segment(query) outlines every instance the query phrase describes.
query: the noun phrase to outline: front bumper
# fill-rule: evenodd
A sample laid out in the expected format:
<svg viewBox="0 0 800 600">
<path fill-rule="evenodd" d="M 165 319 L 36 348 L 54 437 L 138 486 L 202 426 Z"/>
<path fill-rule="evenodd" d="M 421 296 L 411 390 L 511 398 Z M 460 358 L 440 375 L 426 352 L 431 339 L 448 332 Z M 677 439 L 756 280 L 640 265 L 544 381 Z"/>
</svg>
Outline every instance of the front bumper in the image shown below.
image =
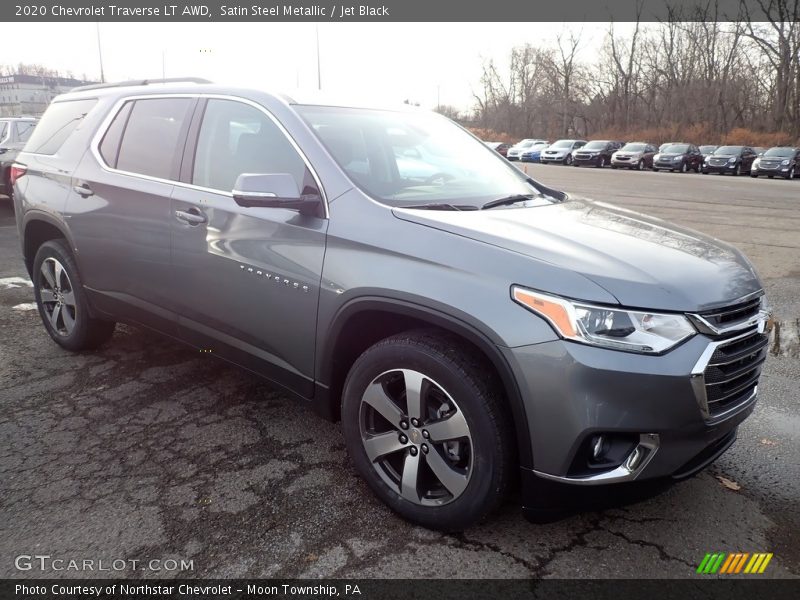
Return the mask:
<svg viewBox="0 0 800 600">
<path fill-rule="evenodd" d="M 660 169 L 680 169 L 683 161 L 654 161 L 653 168 Z"/>
<path fill-rule="evenodd" d="M 584 157 L 576 155 L 573 155 L 573 165 L 598 165 L 600 161 L 601 157 L 600 156 L 590 157 Z"/>
<path fill-rule="evenodd" d="M 560 163 L 565 161 L 567 157 L 566 155 L 550 155 L 540 154 L 540 162 L 555 163 L 557 162 Z"/>
<path fill-rule="evenodd" d="M 639 159 L 634 157 L 628 157 L 624 158 L 612 157 L 610 163 L 612 166 L 623 167 L 635 167 L 638 165 Z"/>
<path fill-rule="evenodd" d="M 759 175 L 769 175 L 786 176 L 791 168 L 791 165 L 787 165 L 785 166 L 770 167 L 758 166 L 752 168 L 752 173 L 755 173 Z"/>
<path fill-rule="evenodd" d="M 754 410 L 758 386 L 747 390 L 721 413 L 709 416 L 706 406 L 704 368 L 719 341 L 702 335 L 697 335 L 665 355 L 652 356 L 614 351 L 561 340 L 503 350 L 521 389 L 525 404 L 533 457 L 533 467 L 523 469 L 523 478 L 540 478 L 573 485 L 593 485 L 668 477 L 679 478 L 692 474 L 715 459 L 731 444 L 737 427 Z M 631 451 L 618 466 L 592 471 L 581 467 L 587 444 L 599 434 L 610 437 L 621 436 L 631 438 Z"/>
<path fill-rule="evenodd" d="M 737 163 L 731 164 L 726 163 L 725 165 L 713 165 L 705 164 L 702 166 L 702 170 L 707 173 L 732 173 L 736 171 Z"/>
</svg>

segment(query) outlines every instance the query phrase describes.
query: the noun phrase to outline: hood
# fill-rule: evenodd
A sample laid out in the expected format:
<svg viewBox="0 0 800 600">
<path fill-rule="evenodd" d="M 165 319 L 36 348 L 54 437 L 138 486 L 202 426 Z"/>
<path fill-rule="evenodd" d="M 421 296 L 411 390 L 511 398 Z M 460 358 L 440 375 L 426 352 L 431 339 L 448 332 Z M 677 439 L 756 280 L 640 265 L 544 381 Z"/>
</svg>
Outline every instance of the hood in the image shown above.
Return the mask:
<svg viewBox="0 0 800 600">
<path fill-rule="evenodd" d="M 625 307 L 675 311 L 700 311 L 727 305 L 746 295 L 761 290 L 762 286 L 751 264 L 739 251 L 729 245 L 694 231 L 671 225 L 661 220 L 599 202 L 574 199 L 563 203 L 527 208 L 494 209 L 483 211 L 439 211 L 394 208 L 396 218 L 435 228 L 519 253 L 538 261 L 581 274 L 606 290 Z M 549 282 L 534 281 L 521 272 L 516 283 L 547 291 Z"/>
</svg>

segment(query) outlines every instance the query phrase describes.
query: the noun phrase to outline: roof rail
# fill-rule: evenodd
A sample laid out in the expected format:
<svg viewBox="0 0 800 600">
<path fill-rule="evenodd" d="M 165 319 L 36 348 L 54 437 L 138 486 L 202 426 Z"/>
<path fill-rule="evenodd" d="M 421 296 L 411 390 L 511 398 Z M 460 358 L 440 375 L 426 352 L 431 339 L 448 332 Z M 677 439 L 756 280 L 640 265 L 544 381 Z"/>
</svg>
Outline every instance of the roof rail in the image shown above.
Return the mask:
<svg viewBox="0 0 800 600">
<path fill-rule="evenodd" d="M 72 91 L 81 91 L 121 87 L 138 86 L 142 86 L 154 84 L 177 83 L 184 83 L 207 84 L 214 83 L 209 80 L 203 78 L 189 77 L 177 77 L 175 78 L 153 79 L 132 80 L 112 83 L 90 84 L 91 85 L 78 86 L 70 90 Z"/>
</svg>

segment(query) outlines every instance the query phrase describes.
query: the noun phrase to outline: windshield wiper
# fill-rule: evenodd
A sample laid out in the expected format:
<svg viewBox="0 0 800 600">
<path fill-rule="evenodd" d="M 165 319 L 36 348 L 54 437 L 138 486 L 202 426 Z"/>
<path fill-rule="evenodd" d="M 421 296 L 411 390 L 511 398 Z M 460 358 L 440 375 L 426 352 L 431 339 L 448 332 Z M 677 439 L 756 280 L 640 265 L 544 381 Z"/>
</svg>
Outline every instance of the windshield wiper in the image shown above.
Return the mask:
<svg viewBox="0 0 800 600">
<path fill-rule="evenodd" d="M 455 211 L 478 210 L 478 207 L 471 205 L 455 205 L 447 203 L 432 203 L 428 204 L 409 205 L 401 207 L 403 208 L 434 210 L 448 210 Z"/>
<path fill-rule="evenodd" d="M 515 194 L 488 202 L 481 206 L 481 210 L 491 209 L 499 206 L 510 205 L 530 200 L 539 196 L 532 194 Z"/>
</svg>

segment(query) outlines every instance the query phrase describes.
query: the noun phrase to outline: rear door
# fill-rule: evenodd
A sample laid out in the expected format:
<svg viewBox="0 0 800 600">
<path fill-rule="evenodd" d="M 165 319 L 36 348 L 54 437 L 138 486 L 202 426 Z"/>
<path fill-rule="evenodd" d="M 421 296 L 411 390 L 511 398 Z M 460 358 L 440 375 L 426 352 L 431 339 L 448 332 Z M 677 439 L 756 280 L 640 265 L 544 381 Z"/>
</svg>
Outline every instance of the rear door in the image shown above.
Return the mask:
<svg viewBox="0 0 800 600">
<path fill-rule="evenodd" d="M 312 396 L 316 316 L 328 220 L 284 208 L 240 207 L 231 196 L 237 177 L 243 173 L 291 173 L 302 193 L 323 195 L 320 184 L 282 126 L 264 108 L 243 100 L 209 98 L 202 108 L 203 116 L 191 132 L 181 177 L 185 185 L 177 185 L 173 193 L 170 218 L 173 248 L 173 268 L 168 291 L 177 310 L 180 334 L 186 341 L 260 373 L 304 395 Z"/>
<path fill-rule="evenodd" d="M 175 318 L 168 291 L 171 284 L 170 206 L 173 183 L 178 178 L 183 149 L 196 98 L 181 96 L 135 98 L 124 101 L 113 110 L 101 130 L 99 142 L 84 157 L 74 174 L 67 210 L 69 221 L 78 249 L 82 276 L 95 304 L 100 308 L 174 334 Z"/>
</svg>

